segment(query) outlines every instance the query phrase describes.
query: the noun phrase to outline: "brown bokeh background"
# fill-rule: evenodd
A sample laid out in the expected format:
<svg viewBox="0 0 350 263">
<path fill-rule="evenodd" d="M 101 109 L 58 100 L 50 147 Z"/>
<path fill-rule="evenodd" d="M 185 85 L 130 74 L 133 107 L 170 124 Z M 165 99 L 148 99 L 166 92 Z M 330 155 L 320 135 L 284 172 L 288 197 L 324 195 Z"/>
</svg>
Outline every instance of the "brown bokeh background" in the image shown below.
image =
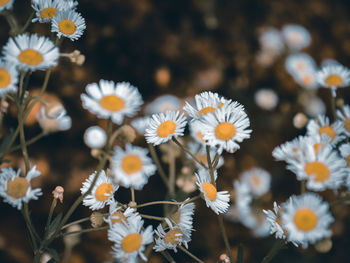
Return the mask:
<svg viewBox="0 0 350 263">
<path fill-rule="evenodd" d="M 172 94 L 184 99 L 205 90 L 211 90 L 244 104 L 251 121 L 252 137 L 241 144 L 241 150 L 234 154 L 225 154 L 225 165 L 220 169 L 219 188 L 232 191 L 232 182 L 241 171 L 256 165 L 272 173 L 272 200 L 285 201 L 292 193 L 298 193 L 299 186 L 293 174 L 287 171 L 282 163 L 274 162 L 271 153 L 274 147 L 306 131 L 293 128 L 292 117 L 303 109 L 297 99 L 300 89 L 284 69 L 284 57 L 280 57 L 270 67 L 263 67 L 255 61 L 259 50 L 258 35 L 262 28 L 272 26 L 279 29 L 286 23 L 296 23 L 305 26 L 312 34 L 312 43 L 305 51 L 314 57 L 318 65 L 324 58 L 333 58 L 345 65 L 350 66 L 350 6 L 347 0 L 311 0 L 307 1 L 271 0 L 179 0 L 175 1 L 153 0 L 110 0 L 100 1 L 80 0 L 78 10 L 86 20 L 87 28 L 82 38 L 74 42 L 65 39 L 60 51 L 69 53 L 78 48 L 87 58 L 83 66 L 77 66 L 64 59 L 60 60 L 59 66 L 55 68 L 48 86 L 48 95 L 63 102 L 74 122 L 70 131 L 56 133 L 48 136 L 29 148 L 29 155 L 44 174 L 33 183 L 42 188 L 44 194 L 39 200 L 29 203 L 35 227 L 42 233 L 51 201 L 51 192 L 57 184 L 65 187 L 64 205 L 58 204 L 57 212 L 65 211 L 78 195 L 81 183 L 96 167 L 96 160 L 91 157 L 90 150 L 83 144 L 83 134 L 86 128 L 94 124 L 105 125 L 104 121 L 82 109 L 80 96 L 87 84 L 102 79 L 118 81 L 128 81 L 139 88 L 146 103 L 162 94 Z M 328 253 L 320 254 L 312 247 L 306 250 L 298 249 L 290 245 L 276 256 L 271 262 L 349 262 L 350 230 L 349 226 L 350 218 L 348 206 L 340 205 L 331 210 L 337 222 L 332 225 L 333 237 L 333 247 Z M 0 206 L 0 262 L 31 262 L 32 255 L 21 213 L 1 201 Z M 192 241 L 189 245 L 190 251 L 206 262 L 216 262 L 225 249 L 217 224 L 216 215 L 207 209 L 203 201 L 197 201 Z M 240 242 L 244 246 L 245 262 L 260 262 L 274 243 L 274 237 L 255 239 L 248 229 L 237 223 L 226 222 L 226 226 L 231 244 L 235 250 Z M 73 250 L 70 263 L 107 262 L 110 258 L 110 244 L 106 238 L 106 232 L 84 234 L 81 241 Z M 166 191 L 159 176 L 152 176 L 144 190 L 136 193 L 137 202 L 143 202 L 164 199 Z M 263 87 L 271 88 L 278 94 L 280 101 L 275 111 L 264 111 L 254 104 L 254 92 Z M 31 11 L 29 1 L 16 0 L 14 7 L 16 15 L 23 24 Z M 9 29 L 5 19 L 1 16 L 0 39 L 1 47 L 7 42 Z M 48 25 L 35 23 L 29 27 L 29 31 L 50 36 Z M 31 78 L 31 91 L 40 88 L 44 72 L 35 72 Z M 26 132 L 28 139 L 41 131 L 34 118 L 27 126 Z M 72 220 L 88 216 L 90 211 L 81 205 L 73 215 Z M 15 127 L 14 110 L 11 106 L 5 121 L 7 127 Z M 13 167 L 21 167 L 20 151 L 8 157 Z M 117 199 L 127 203 L 130 193 L 124 188 L 117 191 Z M 143 214 L 162 215 L 161 206 L 142 210 Z M 193 262 L 184 254 L 180 252 L 174 256 L 177 262 Z M 317 94 L 329 105 L 328 91 L 321 88 Z M 150 262 L 165 262 L 161 255 L 152 253 L 149 258 Z M 349 103 L 349 89 L 343 89 L 337 94 Z M 63 243 L 59 241 L 52 245 L 62 254 Z M 334 199 L 333 193 L 325 193 L 328 200 Z M 145 146 L 144 139 L 138 138 L 137 143 Z M 156 226 L 155 222 L 146 220 L 146 224 L 152 224 Z"/>
</svg>

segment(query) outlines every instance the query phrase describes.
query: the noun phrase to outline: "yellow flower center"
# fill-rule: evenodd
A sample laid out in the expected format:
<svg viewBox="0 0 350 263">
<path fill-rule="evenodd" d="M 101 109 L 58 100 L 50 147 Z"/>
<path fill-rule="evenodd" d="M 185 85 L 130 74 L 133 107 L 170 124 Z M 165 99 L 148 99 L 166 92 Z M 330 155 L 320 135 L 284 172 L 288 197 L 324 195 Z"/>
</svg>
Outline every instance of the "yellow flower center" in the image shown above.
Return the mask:
<svg viewBox="0 0 350 263">
<path fill-rule="evenodd" d="M 350 118 L 347 118 L 343 120 L 343 123 L 344 127 L 347 132 L 350 132 Z"/>
<path fill-rule="evenodd" d="M 140 158 L 136 155 L 129 155 L 125 157 L 124 157 L 122 161 L 122 167 L 123 171 L 129 175 L 138 172 L 142 170 L 142 162 Z"/>
<path fill-rule="evenodd" d="M 320 135 L 325 134 L 329 136 L 332 140 L 332 141 L 334 140 L 336 136 L 336 132 L 334 130 L 331 126 L 323 126 L 325 127 L 321 127 L 318 131 L 318 132 Z"/>
<path fill-rule="evenodd" d="M 121 246 L 124 252 L 129 253 L 131 253 L 139 250 L 141 246 L 142 242 L 142 237 L 140 234 L 136 233 L 131 233 L 133 234 L 128 234 L 128 235 L 124 237 L 121 243 Z"/>
<path fill-rule="evenodd" d="M 50 19 L 56 16 L 56 14 L 58 11 L 58 9 L 50 7 L 46 8 L 40 11 L 40 17 L 43 19 L 49 18 Z"/>
<path fill-rule="evenodd" d="M 294 222 L 297 228 L 302 231 L 307 232 L 315 228 L 317 224 L 318 220 L 317 215 L 310 209 L 306 208 L 302 208 L 297 211 L 294 216 Z"/>
<path fill-rule="evenodd" d="M 213 202 L 214 201 L 216 200 L 217 195 L 217 191 L 214 185 L 208 182 L 204 182 L 203 184 L 202 182 L 202 188 L 205 193 L 205 195 L 209 200 Z"/>
<path fill-rule="evenodd" d="M 346 158 L 348 168 L 349 166 L 350 168 L 350 156 L 349 154 Z"/>
<path fill-rule="evenodd" d="M 198 115 L 200 116 L 205 115 L 210 112 L 211 113 L 213 113 L 215 110 L 215 108 L 209 106 L 207 107 L 206 107 L 202 109 L 199 111 L 198 110 Z"/>
<path fill-rule="evenodd" d="M 0 0 L 0 6 L 4 6 L 4 5 L 8 4 L 9 0 Z"/>
<path fill-rule="evenodd" d="M 329 178 L 330 174 L 330 172 L 327 166 L 324 164 L 318 161 L 313 161 L 315 162 L 310 162 L 305 165 L 304 169 L 307 175 L 310 176 L 315 176 L 315 181 L 319 182 L 323 182 L 327 180 Z"/>
<path fill-rule="evenodd" d="M 125 216 L 122 212 L 117 211 L 115 212 L 111 215 L 111 221 L 113 225 L 116 223 L 124 224 L 124 222 L 128 222 L 126 217 Z"/>
<path fill-rule="evenodd" d="M 182 239 L 183 233 L 180 229 L 172 229 L 168 231 L 164 237 L 164 240 L 166 244 L 171 243 L 172 245 L 176 245 L 180 242 L 175 239 Z"/>
<path fill-rule="evenodd" d="M 66 19 L 59 21 L 58 27 L 60 32 L 66 35 L 71 35 L 75 33 L 76 31 L 76 25 L 70 20 Z"/>
<path fill-rule="evenodd" d="M 307 86 L 311 86 L 313 82 L 313 79 L 311 75 L 310 74 L 306 74 L 308 75 L 303 76 L 302 80 L 301 80 L 303 84 Z"/>
<path fill-rule="evenodd" d="M 228 122 L 221 122 L 215 129 L 215 134 L 217 139 L 226 141 L 232 139 L 236 134 L 236 129 L 234 125 Z"/>
<path fill-rule="evenodd" d="M 21 198 L 25 196 L 27 191 L 29 187 L 29 183 L 26 178 L 22 177 L 17 177 L 13 180 L 9 180 L 7 184 L 7 191 L 6 191 L 9 196 L 15 199 L 17 199 Z"/>
<path fill-rule="evenodd" d="M 322 143 L 318 143 L 314 144 L 314 147 L 316 155 L 320 152 L 318 151 L 324 147 L 324 144 Z"/>
<path fill-rule="evenodd" d="M 40 65 L 43 61 L 43 57 L 41 53 L 33 49 L 26 49 L 22 51 L 18 56 L 19 61 L 23 63 L 31 66 L 35 66 Z"/>
<path fill-rule="evenodd" d="M 335 87 L 339 86 L 343 84 L 343 80 L 339 75 L 335 74 L 333 74 L 329 75 L 325 80 L 325 82 L 328 86 L 332 86 Z"/>
<path fill-rule="evenodd" d="M 11 76 L 7 70 L 5 69 L 0 69 L 0 89 L 5 88 L 11 83 Z"/>
<path fill-rule="evenodd" d="M 163 137 L 164 138 L 168 136 L 173 134 L 175 132 L 176 128 L 176 123 L 173 121 L 169 120 L 162 123 L 158 126 L 157 133 L 159 137 Z"/>
<path fill-rule="evenodd" d="M 96 190 L 95 192 L 95 196 L 97 200 L 102 202 L 108 200 L 109 197 L 113 190 L 113 187 L 111 183 L 104 183 L 100 185 L 99 185 Z"/>
<path fill-rule="evenodd" d="M 125 104 L 124 100 L 119 97 L 115 95 L 106 95 L 108 96 L 104 96 L 99 102 L 100 106 L 107 110 L 114 112 L 122 110 L 124 108 Z"/>
</svg>

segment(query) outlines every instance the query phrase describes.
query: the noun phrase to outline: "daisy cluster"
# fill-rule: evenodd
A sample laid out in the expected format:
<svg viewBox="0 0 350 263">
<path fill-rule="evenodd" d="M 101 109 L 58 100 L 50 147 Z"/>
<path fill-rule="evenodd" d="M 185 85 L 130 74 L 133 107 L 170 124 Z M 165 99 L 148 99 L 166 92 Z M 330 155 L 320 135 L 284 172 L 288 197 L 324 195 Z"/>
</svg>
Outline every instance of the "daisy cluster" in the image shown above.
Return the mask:
<svg viewBox="0 0 350 263">
<path fill-rule="evenodd" d="M 305 248 L 310 244 L 314 244 L 322 239 L 331 237 L 330 225 L 334 220 L 329 210 L 329 206 L 316 192 L 320 193 L 328 189 L 333 190 L 335 194 L 343 187 L 350 188 L 350 169 L 349 165 L 350 155 L 349 133 L 350 113 L 350 105 L 346 105 L 337 111 L 337 115 L 338 119 L 332 122 L 325 116 L 321 115 L 316 118 L 309 121 L 307 125 L 307 132 L 305 136 L 300 136 L 275 148 L 273 154 L 276 160 L 287 162 L 287 169 L 291 171 L 296 175 L 296 179 L 305 184 L 305 189 L 303 194 L 299 196 L 293 196 L 286 202 L 281 205 L 274 204 L 274 210 L 264 211 L 267 215 L 267 219 L 270 224 L 270 229 L 271 233 L 275 233 L 276 237 L 289 241 L 296 245 L 300 245 Z"/>
</svg>

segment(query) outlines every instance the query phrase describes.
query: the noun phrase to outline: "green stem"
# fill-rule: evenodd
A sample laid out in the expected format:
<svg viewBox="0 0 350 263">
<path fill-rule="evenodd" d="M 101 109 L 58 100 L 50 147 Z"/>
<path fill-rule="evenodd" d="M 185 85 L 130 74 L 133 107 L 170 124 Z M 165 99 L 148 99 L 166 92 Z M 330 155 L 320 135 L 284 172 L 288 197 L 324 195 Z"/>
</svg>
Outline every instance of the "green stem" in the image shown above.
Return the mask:
<svg viewBox="0 0 350 263">
<path fill-rule="evenodd" d="M 177 247 L 181 249 L 179 250 L 181 250 L 186 254 L 196 261 L 200 263 L 204 263 L 205 262 L 201 260 L 190 252 L 185 248 L 181 246 L 179 246 Z"/>
<path fill-rule="evenodd" d="M 176 161 L 174 153 L 171 151 L 169 151 L 169 177 L 170 193 L 169 191 L 170 196 L 175 196 L 175 189 L 176 171 Z"/>
<path fill-rule="evenodd" d="M 134 187 L 130 187 L 131 195 L 131 201 L 134 202 L 135 202 L 135 192 Z"/>
<path fill-rule="evenodd" d="M 176 261 L 175 261 L 167 250 L 163 250 L 165 251 L 160 251 L 160 252 L 168 262 L 172 263 L 176 263 Z"/>
<path fill-rule="evenodd" d="M 182 202 L 165 201 L 155 201 L 142 204 L 136 206 L 136 208 L 144 207 L 154 205 L 162 204 L 177 205 L 186 204 L 191 202 L 201 197 L 200 196 L 199 194 L 198 196 L 196 196 L 192 198 Z"/>
<path fill-rule="evenodd" d="M 53 198 L 50 208 L 50 209 L 46 225 L 45 230 L 47 232 L 49 228 L 49 226 L 51 222 L 52 216 L 55 208 L 57 204 L 57 199 L 55 198 Z"/>
<path fill-rule="evenodd" d="M 220 214 L 218 217 L 219 227 L 224 241 L 227 253 L 230 259 L 230 263 L 234 263 L 234 260 L 232 252 L 225 229 L 223 220 L 223 216 Z"/>
<path fill-rule="evenodd" d="M 210 154 L 210 146 L 206 146 L 207 162 L 209 167 L 209 171 L 211 179 L 211 183 L 215 186 L 216 186 L 216 183 L 214 173 L 214 168 L 213 168 L 211 159 Z"/>
<path fill-rule="evenodd" d="M 273 258 L 285 245 L 286 244 L 284 240 L 282 239 L 278 239 L 268 253 L 263 259 L 261 263 L 266 263 L 270 262 Z"/>
<path fill-rule="evenodd" d="M 336 110 L 336 96 L 333 96 L 333 92 L 332 89 L 329 89 L 330 93 L 330 98 L 331 112 L 333 120 L 334 121 L 338 120 L 337 119 Z"/>
<path fill-rule="evenodd" d="M 25 31 L 31 23 L 32 20 L 35 14 L 35 11 L 32 11 L 26 22 L 23 27 L 19 30 L 19 34 L 24 33 L 22 32 L 26 32 Z"/>
<path fill-rule="evenodd" d="M 63 226 L 61 229 L 62 230 L 69 227 L 73 225 L 77 225 L 77 224 L 85 222 L 90 220 L 90 217 L 85 217 L 87 218 L 84 218 L 74 221 Z"/>
<path fill-rule="evenodd" d="M 23 211 L 23 216 L 25 220 L 30 236 L 31 241 L 32 241 L 34 253 L 36 253 L 37 249 L 37 243 L 35 238 L 34 231 L 35 231 L 32 225 L 31 220 L 29 215 L 28 206 L 28 205 L 25 201 L 23 204 L 22 213 Z"/>
<path fill-rule="evenodd" d="M 162 221 L 165 219 L 162 217 L 153 216 L 149 215 L 141 214 L 139 215 L 144 218 L 149 219 L 160 221 Z"/>
<path fill-rule="evenodd" d="M 43 137 L 47 135 L 47 133 L 43 132 L 40 133 L 32 138 L 26 141 L 26 146 L 28 146 L 34 143 Z M 13 147 L 7 152 L 10 153 L 17 150 L 21 149 L 21 145 L 18 145 Z"/>
</svg>

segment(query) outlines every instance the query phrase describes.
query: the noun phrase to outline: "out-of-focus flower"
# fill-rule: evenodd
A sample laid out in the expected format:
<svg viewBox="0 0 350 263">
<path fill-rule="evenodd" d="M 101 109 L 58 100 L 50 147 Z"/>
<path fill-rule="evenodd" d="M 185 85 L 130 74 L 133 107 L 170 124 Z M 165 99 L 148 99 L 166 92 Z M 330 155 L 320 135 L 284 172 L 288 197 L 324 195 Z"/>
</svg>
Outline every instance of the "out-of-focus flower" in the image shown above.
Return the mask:
<svg viewBox="0 0 350 263">
<path fill-rule="evenodd" d="M 146 114 L 152 115 L 150 114 L 164 113 L 169 110 L 173 111 L 180 110 L 181 106 L 181 100 L 175 96 L 173 95 L 167 94 L 159 97 L 154 100 L 150 103 L 146 105 L 145 110 Z"/>
<path fill-rule="evenodd" d="M 7 9 L 7 10 L 12 8 L 13 6 L 14 0 L 4 0 L 6 1 L 2 1 L 0 4 L 0 12 Z"/>
<path fill-rule="evenodd" d="M 261 49 L 270 51 L 271 52 L 278 54 L 282 53 L 284 49 L 284 45 L 282 36 L 279 30 L 278 30 L 274 28 L 267 28 L 269 29 L 263 31 L 259 38 L 259 42 L 261 47 Z"/>
<path fill-rule="evenodd" d="M 134 146 L 128 143 L 125 146 L 125 151 L 120 147 L 116 147 L 114 153 L 112 157 L 112 161 L 111 165 L 113 173 L 114 178 L 117 183 L 125 187 L 133 187 L 138 190 L 141 190 L 146 183 L 148 182 L 148 178 L 155 173 L 157 168 L 152 162 L 151 158 L 147 156 L 148 150 L 140 147 Z"/>
<path fill-rule="evenodd" d="M 122 125 L 116 132 L 116 138 L 121 141 L 125 143 L 130 143 L 134 141 L 136 137 L 136 133 L 134 128 L 132 126 L 128 125 Z"/>
<path fill-rule="evenodd" d="M 2 97 L 6 94 L 10 92 L 17 92 L 18 75 L 18 71 L 16 69 L 16 65 L 13 63 L 0 60 L 0 97 Z"/>
<path fill-rule="evenodd" d="M 293 76 L 300 75 L 303 73 L 311 71 L 316 70 L 316 64 L 313 58 L 307 54 L 305 53 L 293 53 L 295 54 L 290 54 L 287 58 L 285 62 L 285 65 L 287 72 Z"/>
<path fill-rule="evenodd" d="M 261 89 L 257 91 L 254 96 L 255 102 L 259 107 L 265 110 L 272 110 L 277 106 L 279 98 L 278 97 L 276 93 L 271 89 Z"/>
<path fill-rule="evenodd" d="M 326 110 L 325 104 L 324 103 L 320 98 L 315 95 L 311 94 L 302 94 L 304 95 L 300 97 L 300 102 L 303 106 L 306 114 L 312 117 L 316 117 L 321 114 L 325 114 Z"/>
<path fill-rule="evenodd" d="M 350 136 L 350 106 L 348 105 L 344 105 L 341 109 L 336 112 L 339 119 L 342 120 L 345 134 L 348 136 Z"/>
<path fill-rule="evenodd" d="M 78 39 L 83 35 L 83 31 L 86 29 L 85 20 L 81 15 L 81 14 L 73 10 L 64 10 L 66 11 L 61 11 L 57 13 L 57 15 L 52 18 L 51 27 L 52 25 L 51 32 L 57 33 L 57 35 L 60 39 L 63 36 L 68 38 L 73 41 Z"/>
<path fill-rule="evenodd" d="M 182 112 L 181 115 L 179 111 L 166 111 L 165 113 L 153 114 L 148 127 L 145 132 L 145 136 L 148 143 L 152 143 L 154 145 L 158 145 L 166 142 L 170 140 L 174 137 L 183 136 L 185 127 L 187 123 L 186 118 Z"/>
<path fill-rule="evenodd" d="M 63 199 L 64 189 L 62 186 L 56 186 L 56 187 L 52 193 L 53 194 L 53 198 L 55 199 L 59 199 L 61 203 L 63 203 Z"/>
<path fill-rule="evenodd" d="M 4 46 L 3 51 L 4 56 L 7 61 L 15 63 L 17 67 L 21 69 L 34 71 L 37 70 L 45 70 L 56 65 L 59 57 L 59 50 L 56 46 L 50 39 L 43 36 L 39 36 L 36 34 L 29 35 L 27 34 L 17 35 L 15 38 L 10 38 L 6 45 Z"/>
<path fill-rule="evenodd" d="M 132 128 L 133 126 L 139 133 L 144 134 L 147 127 L 148 127 L 151 117 L 152 116 L 147 116 L 143 117 L 140 117 L 131 121 Z"/>
<path fill-rule="evenodd" d="M 168 85 L 171 79 L 171 74 L 170 70 L 166 67 L 161 67 L 156 70 L 154 77 L 156 81 L 159 86 L 164 87 Z"/>
<path fill-rule="evenodd" d="M 66 110 L 63 108 L 59 113 L 59 115 L 53 113 L 53 111 L 50 111 L 51 109 L 44 106 L 43 105 L 37 117 L 38 123 L 45 133 L 47 133 L 59 131 L 65 131 L 70 129 L 71 127 L 72 122 L 71 117 L 70 117 L 66 114 Z M 51 116 L 55 118 L 50 118 L 47 116 Z"/>
<path fill-rule="evenodd" d="M 65 246 L 71 249 L 72 248 L 80 242 L 80 238 L 81 234 L 79 233 L 75 234 L 72 234 L 64 236 L 63 239 Z M 67 233 L 72 232 L 77 232 L 82 230 L 82 228 L 79 224 L 75 224 L 70 226 L 67 228 Z"/>
<path fill-rule="evenodd" d="M 207 207 L 209 207 L 217 214 L 226 212 L 229 206 L 230 196 L 228 192 L 226 191 L 222 191 L 218 192 L 216 187 L 211 183 L 211 179 L 209 174 L 206 170 L 202 169 L 201 169 L 196 173 L 195 173 L 197 180 L 196 184 L 203 195 L 204 199 L 206 203 Z M 215 181 L 217 177 L 217 175 L 216 170 L 214 175 Z"/>
<path fill-rule="evenodd" d="M 28 172 L 25 177 L 20 177 L 21 170 L 20 168 L 17 172 L 11 168 L 2 168 L 0 174 L 0 196 L 4 198 L 4 202 L 8 203 L 19 210 L 21 210 L 22 206 L 22 202 L 28 203 L 31 199 L 36 200 L 43 194 L 40 188 L 33 189 L 31 186 L 31 180 L 36 177 L 40 176 L 40 170 L 39 172 L 34 165 Z"/>
<path fill-rule="evenodd" d="M 289 200 L 282 205 L 282 211 L 281 213 L 282 223 L 287 232 L 287 240 L 302 245 L 303 248 L 307 248 L 309 244 L 315 244 L 315 242 L 331 235 L 329 228 L 329 226 L 334 220 L 329 211 L 329 207 L 328 203 L 322 201 L 321 197 L 313 193 L 307 193 L 300 196 L 291 196 Z"/>
<path fill-rule="evenodd" d="M 294 24 L 287 24 L 289 25 L 285 25 L 282 29 L 282 35 L 287 46 L 292 50 L 298 51 L 310 45 L 311 41 L 311 37 L 309 31 L 308 33 L 307 29 L 302 26 Z"/>
<path fill-rule="evenodd" d="M 143 252 L 146 245 L 152 243 L 153 239 L 153 231 L 152 226 L 149 226 L 143 230 L 142 230 L 144 222 L 140 217 L 134 217 L 129 220 L 128 225 L 120 224 L 115 224 L 115 227 L 109 229 L 108 233 L 108 237 L 110 241 L 114 242 L 113 248 L 113 256 L 118 260 L 126 262 L 137 262 L 137 257 L 140 256 L 145 262 L 147 259 Z"/>
<path fill-rule="evenodd" d="M 271 175 L 266 171 L 260 168 L 256 167 L 246 171 L 241 174 L 240 176 L 242 179 L 243 183 L 247 183 L 249 185 L 252 195 L 256 197 L 259 197 L 267 193 L 270 189 Z"/>
<path fill-rule="evenodd" d="M 305 117 L 305 114 L 299 112 L 299 113 L 296 114 L 293 119 L 293 123 L 294 127 L 298 128 L 296 129 L 301 129 L 305 127 L 305 126 L 308 122 L 308 119 L 306 115 Z"/>
<path fill-rule="evenodd" d="M 240 148 L 239 143 L 245 139 L 250 138 L 251 130 L 247 129 L 250 124 L 247 114 L 242 110 L 242 106 L 238 103 L 234 103 L 216 110 L 213 114 L 202 115 L 204 116 L 200 119 L 200 124 L 203 135 L 203 139 L 207 141 L 206 143 L 212 147 L 218 147 L 218 151 L 219 155 L 223 150 L 225 150 L 231 153 Z"/>
<path fill-rule="evenodd" d="M 113 196 L 119 187 L 119 186 L 112 183 L 112 178 L 107 175 L 103 169 L 99 175 L 95 172 L 89 176 L 89 177 L 83 184 L 80 190 L 82 194 L 86 193 L 90 187 L 95 177 L 99 176 L 92 190 L 89 194 L 85 196 L 83 200 L 83 204 L 93 210 L 97 210 L 102 208 L 114 198 Z"/>
<path fill-rule="evenodd" d="M 84 141 L 87 146 L 91 148 L 101 148 L 106 144 L 107 136 L 105 130 L 98 126 L 91 126 L 85 131 L 84 136 Z"/>
<path fill-rule="evenodd" d="M 104 222 L 104 218 L 103 214 L 102 214 L 99 212 L 93 212 L 90 216 L 90 218 L 91 224 L 93 228 L 97 228 L 101 226 Z"/>
<path fill-rule="evenodd" d="M 87 94 L 82 94 L 81 97 L 84 108 L 95 114 L 99 117 L 104 119 L 111 118 L 113 122 L 117 124 L 121 124 L 124 120 L 124 116 L 130 117 L 134 116 L 139 109 L 143 102 L 140 94 L 137 88 L 126 82 L 115 83 L 112 81 L 100 80 L 100 83 L 93 83 L 86 86 L 86 90 Z"/>
<path fill-rule="evenodd" d="M 341 156 L 347 161 L 347 166 L 350 167 L 350 143 L 345 143 L 347 144 L 342 144 L 339 148 Z"/>
</svg>

